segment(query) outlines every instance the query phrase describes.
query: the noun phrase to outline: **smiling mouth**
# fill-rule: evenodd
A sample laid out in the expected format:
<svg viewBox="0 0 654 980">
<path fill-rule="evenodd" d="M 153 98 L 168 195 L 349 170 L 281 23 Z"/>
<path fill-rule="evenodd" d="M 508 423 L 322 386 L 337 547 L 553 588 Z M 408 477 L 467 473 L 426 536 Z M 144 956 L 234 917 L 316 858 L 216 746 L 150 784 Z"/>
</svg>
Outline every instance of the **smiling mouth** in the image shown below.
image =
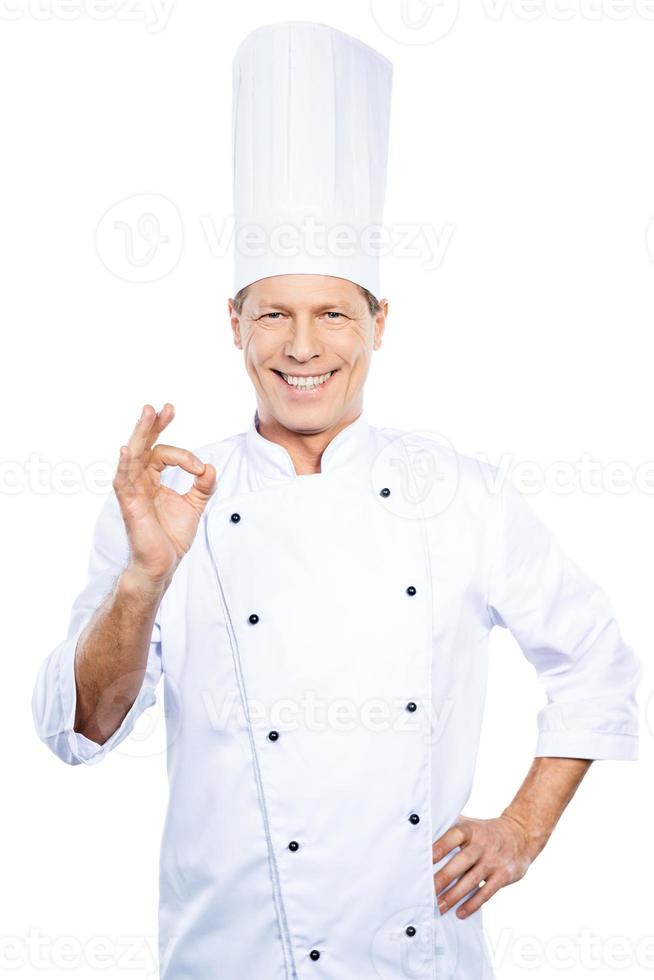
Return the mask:
<svg viewBox="0 0 654 980">
<path fill-rule="evenodd" d="M 285 382 L 288 387 L 301 391 L 306 391 L 315 390 L 323 386 L 336 372 L 336 370 L 309 376 L 299 376 L 284 373 L 276 369 L 272 370 Z"/>
</svg>

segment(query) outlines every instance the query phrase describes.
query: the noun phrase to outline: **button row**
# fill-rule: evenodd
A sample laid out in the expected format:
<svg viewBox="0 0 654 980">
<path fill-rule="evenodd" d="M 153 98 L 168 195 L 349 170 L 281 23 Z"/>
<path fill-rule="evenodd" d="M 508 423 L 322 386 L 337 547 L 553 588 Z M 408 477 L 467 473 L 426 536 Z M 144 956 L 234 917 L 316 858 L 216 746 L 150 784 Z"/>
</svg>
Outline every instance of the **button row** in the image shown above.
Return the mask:
<svg viewBox="0 0 654 980">
<path fill-rule="evenodd" d="M 230 519 L 232 523 L 236 524 L 240 522 L 242 516 L 236 512 L 230 515 Z M 383 487 L 379 492 L 382 497 L 386 498 L 390 496 L 391 490 L 387 487 Z"/>
<path fill-rule="evenodd" d="M 271 730 L 268 734 L 268 739 L 273 742 L 278 740 L 281 734 L 276 730 Z M 409 701 L 404 709 L 410 712 L 415 712 L 417 709 L 417 705 L 414 701 Z"/>
<path fill-rule="evenodd" d="M 259 615 L 255 613 L 251 613 L 248 617 L 249 624 L 256 625 L 260 620 Z M 416 586 L 411 585 L 406 588 L 406 593 L 410 596 L 416 595 L 417 591 Z"/>
<path fill-rule="evenodd" d="M 269 741 L 276 742 L 279 738 L 279 732 L 275 730 L 271 730 L 268 734 Z M 300 846 L 297 841 L 293 840 L 288 843 L 288 849 L 292 852 L 298 851 Z M 316 949 L 312 949 L 309 954 L 310 960 L 317 961 L 320 957 L 320 951 Z M 248 618 L 249 624 L 256 625 L 259 621 L 259 616 L 255 613 L 251 613 Z M 413 813 L 409 815 L 409 821 L 414 825 L 419 823 L 420 819 L 419 814 Z M 414 713 L 417 709 L 417 704 L 411 700 L 406 706 L 406 710 Z M 240 514 L 235 512 L 231 514 L 230 521 L 235 524 L 240 522 L 241 518 Z M 405 930 L 407 936 L 412 937 L 416 935 L 416 930 L 414 926 L 410 925 Z M 417 590 L 412 584 L 406 588 L 406 593 L 410 596 L 416 595 Z M 385 487 L 380 490 L 380 495 L 387 498 L 391 492 L 389 488 Z"/>
</svg>

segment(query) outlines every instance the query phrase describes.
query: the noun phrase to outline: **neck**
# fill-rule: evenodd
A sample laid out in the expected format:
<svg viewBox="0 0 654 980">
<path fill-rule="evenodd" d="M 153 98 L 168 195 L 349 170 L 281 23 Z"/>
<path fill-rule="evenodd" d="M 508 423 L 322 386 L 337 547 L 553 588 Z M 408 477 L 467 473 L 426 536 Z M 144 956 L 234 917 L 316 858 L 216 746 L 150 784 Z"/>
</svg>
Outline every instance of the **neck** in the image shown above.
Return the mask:
<svg viewBox="0 0 654 980">
<path fill-rule="evenodd" d="M 318 432 L 305 432 L 288 429 L 272 417 L 262 419 L 257 408 L 255 412 L 255 425 L 258 431 L 263 437 L 284 447 L 290 456 L 297 475 L 307 475 L 321 472 L 321 458 L 326 447 L 341 430 L 353 422 L 361 413 L 361 406 L 347 414 L 334 425 Z"/>
</svg>

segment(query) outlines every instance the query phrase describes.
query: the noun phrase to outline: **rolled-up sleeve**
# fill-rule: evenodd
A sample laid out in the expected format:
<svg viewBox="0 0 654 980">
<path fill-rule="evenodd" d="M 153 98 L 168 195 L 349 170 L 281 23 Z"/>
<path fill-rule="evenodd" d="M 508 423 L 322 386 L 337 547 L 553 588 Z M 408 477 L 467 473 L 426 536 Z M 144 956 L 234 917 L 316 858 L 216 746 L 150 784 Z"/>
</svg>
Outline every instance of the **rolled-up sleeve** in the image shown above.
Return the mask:
<svg viewBox="0 0 654 980">
<path fill-rule="evenodd" d="M 39 738 L 63 761 L 72 765 L 97 763 L 130 734 L 140 714 L 156 702 L 155 690 L 162 674 L 160 608 L 157 612 L 151 637 L 145 674 L 137 697 L 117 730 L 102 744 L 92 741 L 74 729 L 77 699 L 74 669 L 76 647 L 80 635 L 97 609 L 114 588 L 115 582 L 127 564 L 129 553 L 127 537 L 116 495 L 113 489 L 104 502 L 95 525 L 85 587 L 73 602 L 66 638 L 52 651 L 39 668 L 32 696 L 32 713 Z"/>
<path fill-rule="evenodd" d="M 547 702 L 536 716 L 538 729 L 535 756 L 554 756 L 593 759 L 638 760 L 639 712 L 637 693 L 642 671 L 641 662 L 623 638 L 607 595 L 562 549 L 545 523 L 538 517 L 523 495 L 508 481 L 498 495 L 497 528 L 494 557 L 489 577 L 488 610 L 492 624 L 509 629 L 544 686 Z"/>
</svg>

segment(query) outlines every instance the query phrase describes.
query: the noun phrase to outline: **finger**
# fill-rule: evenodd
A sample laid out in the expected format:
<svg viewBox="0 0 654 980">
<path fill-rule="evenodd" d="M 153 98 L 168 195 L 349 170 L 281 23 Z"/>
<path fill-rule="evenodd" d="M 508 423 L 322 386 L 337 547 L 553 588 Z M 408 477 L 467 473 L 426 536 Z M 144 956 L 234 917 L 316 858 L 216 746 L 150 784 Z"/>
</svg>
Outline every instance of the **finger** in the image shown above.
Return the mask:
<svg viewBox="0 0 654 980">
<path fill-rule="evenodd" d="M 455 847 L 463 845 L 467 839 L 466 825 L 462 823 L 449 828 L 447 831 L 433 842 L 432 849 L 433 860 L 436 861 L 447 854 Z"/>
<path fill-rule="evenodd" d="M 146 448 L 150 449 L 163 430 L 169 425 L 173 418 L 175 413 L 174 405 L 166 401 L 158 413 L 157 413 L 147 437 Z"/>
<path fill-rule="evenodd" d="M 142 471 L 142 463 L 139 458 L 135 459 L 126 444 L 120 447 L 118 463 L 112 486 L 118 495 L 134 490 L 134 481 L 140 467 Z"/>
<path fill-rule="evenodd" d="M 478 890 L 480 886 L 480 882 L 484 880 L 482 871 L 477 863 L 475 866 L 459 879 L 460 880 L 438 898 L 438 906 L 441 913 L 446 911 L 474 889 Z"/>
<path fill-rule="evenodd" d="M 489 876 L 485 881 L 468 900 L 460 905 L 456 912 L 457 917 L 464 918 L 476 911 L 502 887 L 502 882 L 493 876 Z"/>
<path fill-rule="evenodd" d="M 206 464 L 204 470 L 200 475 L 196 476 L 192 487 L 184 496 L 192 506 L 201 511 L 205 507 L 207 502 L 215 491 L 217 484 L 215 467 L 211 464 Z"/>
<path fill-rule="evenodd" d="M 481 855 L 481 848 L 470 845 L 460 851 L 443 866 L 434 876 L 434 880 L 435 890 L 437 894 L 444 890 L 453 881 L 478 862 Z"/>
<path fill-rule="evenodd" d="M 143 406 L 142 411 L 126 444 L 133 454 L 138 455 L 142 453 L 145 447 L 147 435 L 157 415 L 156 411 L 151 404 L 147 403 Z"/>
<path fill-rule="evenodd" d="M 151 447 L 160 433 L 172 419 L 174 412 L 173 406 L 169 403 L 165 403 L 161 411 L 157 413 L 151 404 L 147 403 L 143 406 L 142 413 L 135 426 L 127 445 L 134 456 L 140 456 Z"/>
<path fill-rule="evenodd" d="M 148 453 L 146 447 L 152 427 L 156 418 L 156 413 L 152 405 L 144 405 L 143 413 L 126 445 L 128 452 L 129 482 L 135 484 L 137 479 L 141 476 L 148 459 Z"/>
<path fill-rule="evenodd" d="M 197 475 L 203 472 L 206 464 L 190 451 L 176 446 L 159 443 L 154 446 L 147 465 L 158 472 L 162 472 L 166 466 L 176 465 L 188 472 Z"/>
</svg>

